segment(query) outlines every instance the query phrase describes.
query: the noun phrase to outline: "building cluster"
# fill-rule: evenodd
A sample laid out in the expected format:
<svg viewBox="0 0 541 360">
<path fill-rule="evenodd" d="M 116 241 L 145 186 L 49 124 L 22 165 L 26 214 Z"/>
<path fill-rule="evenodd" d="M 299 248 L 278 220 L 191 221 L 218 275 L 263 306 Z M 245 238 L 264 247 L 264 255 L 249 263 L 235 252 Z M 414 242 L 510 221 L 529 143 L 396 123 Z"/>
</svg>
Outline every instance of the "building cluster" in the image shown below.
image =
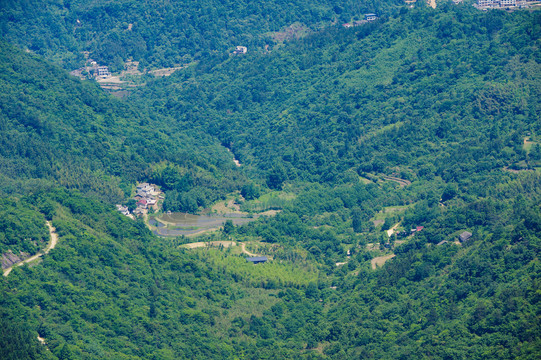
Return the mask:
<svg viewBox="0 0 541 360">
<path fill-rule="evenodd" d="M 247 52 L 247 47 L 243 46 L 237 46 L 235 50 L 234 50 L 232 54 L 235 55 L 239 55 L 246 54 Z"/>
<path fill-rule="evenodd" d="M 85 64 L 85 66 L 76 70 L 70 72 L 71 75 L 76 76 L 82 78 L 88 78 L 92 77 L 96 79 L 103 79 L 110 78 L 111 74 L 107 66 L 101 66 L 95 61 L 91 59 L 88 59 Z"/>
<path fill-rule="evenodd" d="M 134 197 L 136 204 L 137 208 L 133 211 L 133 215 L 141 215 L 146 213 L 150 207 L 154 209 L 154 210 L 158 210 L 157 203 L 159 199 L 164 199 L 163 195 L 154 185 L 146 183 L 137 184 L 136 193 Z M 124 215 L 131 216 L 130 212 L 127 206 L 116 205 L 118 210 Z"/>
<path fill-rule="evenodd" d="M 137 202 L 137 207 L 133 214 L 142 214 L 150 208 L 153 207 L 156 209 L 158 197 L 164 199 L 160 192 L 156 189 L 154 185 L 146 183 L 142 183 L 137 185 L 137 189 L 135 197 L 134 197 Z"/>
<path fill-rule="evenodd" d="M 523 0 L 478 0 L 477 5 L 480 8 L 505 8 L 518 7 L 520 8 L 525 7 L 529 7 L 529 5 L 533 3 L 533 1 Z"/>
<path fill-rule="evenodd" d="M 369 14 L 365 14 L 364 20 L 359 20 L 349 23 L 344 23 L 342 26 L 346 28 L 348 28 L 362 25 L 363 24 L 377 20 L 377 18 L 378 18 L 376 14 L 371 13 Z"/>
</svg>

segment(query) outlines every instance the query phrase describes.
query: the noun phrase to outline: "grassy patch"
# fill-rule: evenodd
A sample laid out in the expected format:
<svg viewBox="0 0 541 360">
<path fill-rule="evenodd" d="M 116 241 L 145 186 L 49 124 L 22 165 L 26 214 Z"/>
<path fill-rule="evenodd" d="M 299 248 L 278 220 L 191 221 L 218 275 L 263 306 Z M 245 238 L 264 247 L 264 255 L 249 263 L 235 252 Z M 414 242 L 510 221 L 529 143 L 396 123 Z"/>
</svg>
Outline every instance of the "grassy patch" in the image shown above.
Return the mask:
<svg viewBox="0 0 541 360">
<path fill-rule="evenodd" d="M 536 143 L 537 142 L 532 141 L 529 137 L 525 137 L 527 138 L 524 138 L 523 147 L 527 154 L 529 154 L 532 148 Z"/>
<path fill-rule="evenodd" d="M 371 221 L 384 220 L 388 217 L 405 211 L 408 208 L 412 206 L 413 205 L 407 205 L 403 206 L 396 206 L 386 207 L 375 215 L 371 220 Z"/>
<path fill-rule="evenodd" d="M 247 255 L 243 254 L 235 255 L 232 251 L 213 248 L 207 249 L 200 248 L 192 250 L 203 252 L 208 260 L 228 272 L 233 274 L 240 281 L 247 285 L 262 286 L 269 289 L 281 287 L 285 285 L 290 286 L 305 286 L 312 282 L 318 281 L 318 269 L 313 265 L 305 261 L 300 260 L 295 262 L 283 260 L 270 260 L 265 263 L 255 265 L 246 261 Z"/>
<path fill-rule="evenodd" d="M 281 191 L 272 191 L 261 196 L 255 200 L 247 201 L 240 205 L 240 211 L 247 211 L 260 212 L 270 210 L 278 210 L 282 209 L 285 205 L 296 198 L 296 195 L 293 193 Z"/>
</svg>

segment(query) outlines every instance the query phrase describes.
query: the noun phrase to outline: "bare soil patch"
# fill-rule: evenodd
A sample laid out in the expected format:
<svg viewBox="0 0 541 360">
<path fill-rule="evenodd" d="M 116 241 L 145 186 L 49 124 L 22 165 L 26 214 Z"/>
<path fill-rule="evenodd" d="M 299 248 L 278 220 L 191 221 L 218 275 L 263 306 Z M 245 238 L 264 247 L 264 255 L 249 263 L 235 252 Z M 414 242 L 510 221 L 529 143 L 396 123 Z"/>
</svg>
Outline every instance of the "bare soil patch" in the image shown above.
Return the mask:
<svg viewBox="0 0 541 360">
<path fill-rule="evenodd" d="M 209 246 L 211 246 L 216 247 L 221 245 L 225 247 L 236 246 L 236 242 L 232 241 L 215 241 L 211 242 L 198 242 L 186 244 L 182 245 L 182 247 L 189 248 L 189 249 L 198 248 Z"/>
<path fill-rule="evenodd" d="M 386 261 L 396 256 L 395 254 L 389 254 L 391 255 L 387 255 L 374 258 L 371 261 L 371 265 L 372 269 L 375 269 L 384 265 Z"/>
<path fill-rule="evenodd" d="M 308 27 L 303 24 L 299 23 L 295 23 L 281 31 L 272 33 L 271 36 L 276 42 L 280 43 L 294 39 L 298 39 L 307 35 L 312 31 Z"/>
</svg>

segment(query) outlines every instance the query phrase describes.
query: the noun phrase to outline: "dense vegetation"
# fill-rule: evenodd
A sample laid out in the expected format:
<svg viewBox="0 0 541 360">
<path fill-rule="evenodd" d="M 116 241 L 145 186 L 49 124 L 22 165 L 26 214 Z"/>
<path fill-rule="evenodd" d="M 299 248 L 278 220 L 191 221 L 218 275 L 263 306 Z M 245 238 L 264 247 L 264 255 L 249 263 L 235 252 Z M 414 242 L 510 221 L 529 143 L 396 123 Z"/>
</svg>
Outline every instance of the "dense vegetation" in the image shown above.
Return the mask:
<svg viewBox="0 0 541 360">
<path fill-rule="evenodd" d="M 152 116 L 134 107 L 106 95 L 93 83 L 79 81 L 58 68 L 2 42 L 0 46 L 0 83 L 2 90 L 0 97 L 0 193 L 23 193 L 41 188 L 46 188 L 52 184 L 76 189 L 109 202 L 119 201 L 129 194 L 135 181 L 163 178 L 163 173 L 184 174 L 192 179 L 187 189 L 198 188 L 211 189 L 214 193 L 209 196 L 212 201 L 237 187 L 232 172 L 234 165 L 229 154 L 207 135 L 195 131 L 170 133 L 166 117 L 158 115 Z M 174 185 L 161 181 L 165 187 Z"/>
<path fill-rule="evenodd" d="M 131 59 L 141 62 L 142 67 L 170 67 L 202 59 L 212 53 L 229 53 L 238 45 L 248 46 L 250 51 L 263 51 L 265 45 L 273 46 L 281 41 L 272 37 L 273 33 L 283 32 L 279 38 L 297 36 L 287 33 L 286 27 L 299 23 L 303 33 L 337 22 L 341 23 L 360 18 L 366 13 L 373 12 L 385 13 L 402 2 L 396 0 L 380 2 L 362 1 L 297 0 L 286 2 L 276 0 L 254 3 L 239 2 L 234 0 L 222 1 L 136 1 L 132 0 L 110 1 L 9 0 L 0 3 L 0 30 L 8 40 L 54 60 L 63 62 L 64 68 L 75 69 L 84 62 L 83 51 L 88 51 L 91 57 L 114 70 L 122 70 L 124 61 Z"/>
<path fill-rule="evenodd" d="M 442 4 L 436 9 L 416 8 L 354 28 L 332 27 L 265 52 L 233 57 L 210 53 L 212 49 L 231 46 L 222 35 L 212 37 L 217 44 L 200 43 L 200 62 L 135 92 L 124 102 L 107 97 L 93 84 L 76 81 L 54 66 L 2 43 L 0 73 L 3 89 L 0 111 L 2 143 L 17 145 L 0 147 L 3 200 L 0 204 L 0 251 L 34 252 L 48 240 L 45 219 L 52 220 L 60 238 L 55 249 L 35 263 L 16 268 L 0 282 L 1 356 L 6 358 L 113 359 L 303 358 L 310 359 L 392 358 L 461 359 L 538 359 L 541 353 L 540 252 L 541 241 L 540 60 L 541 16 L 536 12 L 480 12 L 469 6 Z M 220 231 L 200 236 L 197 241 L 233 240 L 245 243 L 254 252 L 271 256 L 271 262 L 255 265 L 246 262 L 238 247 L 183 248 L 190 238 L 155 238 L 142 220 L 130 220 L 115 211 L 110 201 L 125 198 L 137 180 L 153 181 L 167 191 L 164 209 L 197 211 L 229 193 L 250 213 L 279 208 L 280 213 L 235 228 L 230 221 Z M 143 17 L 140 3 L 84 4 L 99 18 L 106 12 L 112 21 L 103 23 L 103 34 L 122 23 L 113 10 Z M 62 3 L 64 13 L 50 12 L 52 1 L 41 9 L 39 19 L 88 14 L 78 2 Z M 66 58 L 66 49 L 52 45 L 38 47 L 50 58 Z M 261 4 L 263 14 L 287 14 L 277 2 Z M 30 24 L 24 14 L 10 13 L 10 24 Z M 147 36 L 155 42 L 162 27 L 148 23 Z M 257 37 L 241 26 L 234 30 L 257 43 Z M 2 28 L 9 39 L 24 27 Z M 60 29 L 51 43 L 67 44 Z M 292 21 L 285 15 L 265 31 Z M 164 45 L 174 63 L 177 47 Z M 223 6 L 237 15 L 237 1 Z M 457 238 L 467 230 L 472 238 L 460 243 Z M 382 255 L 393 258 L 374 270 Z M 36 334 L 46 340 L 48 351 L 36 341 Z M 227 147 L 243 165 L 236 168 Z M 326 2 L 316 2 L 324 15 Z M 81 51 L 77 41 L 69 51 Z M 312 18 L 312 25 L 328 18 Z M 41 41 L 39 35 L 23 41 Z"/>
<path fill-rule="evenodd" d="M 539 58 L 540 18 L 538 13 L 517 12 L 510 16 L 500 12 L 480 13 L 470 6 L 445 5 L 439 12 L 428 9 L 407 12 L 398 18 L 348 29 L 333 29 L 290 43 L 283 49 L 266 54 L 254 54 L 226 59 L 218 58 L 178 72 L 167 80 L 155 82 L 140 90 L 138 101 L 146 101 L 158 111 L 168 111 L 184 126 L 208 130 L 230 148 L 243 164 L 257 168 L 256 175 L 267 171 L 266 184 L 277 189 L 286 180 L 296 180 L 337 183 L 349 181 L 353 173 L 394 174 L 408 180 L 441 178 L 447 182 L 456 182 L 506 166 L 528 169 L 529 163 L 540 161 L 538 151 L 527 156 L 523 148 L 524 136 L 540 134 L 539 111 Z"/>
</svg>

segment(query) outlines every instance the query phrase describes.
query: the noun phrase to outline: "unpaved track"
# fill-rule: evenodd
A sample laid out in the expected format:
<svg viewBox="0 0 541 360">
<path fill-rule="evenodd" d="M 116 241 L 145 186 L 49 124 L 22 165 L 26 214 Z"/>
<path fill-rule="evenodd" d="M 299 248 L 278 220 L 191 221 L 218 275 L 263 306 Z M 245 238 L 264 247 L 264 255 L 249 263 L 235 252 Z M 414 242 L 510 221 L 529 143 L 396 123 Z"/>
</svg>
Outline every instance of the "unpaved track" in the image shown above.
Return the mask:
<svg viewBox="0 0 541 360">
<path fill-rule="evenodd" d="M 196 242 L 194 243 L 189 243 L 181 246 L 189 249 L 205 247 L 210 243 L 208 242 Z M 222 245 L 225 247 L 236 246 L 237 244 L 236 242 L 232 241 L 214 241 L 209 244 L 212 246 L 217 246 Z M 242 252 L 249 256 L 253 257 L 260 256 L 256 254 L 254 254 L 245 249 L 246 245 L 245 243 L 240 243 L 240 245 Z"/>
<path fill-rule="evenodd" d="M 225 247 L 235 246 L 237 242 L 231 241 L 215 241 L 211 242 L 200 242 L 190 243 L 182 245 L 184 247 L 191 249 L 195 248 L 206 247 L 207 245 L 214 246 L 219 246 L 221 245 Z"/>
<path fill-rule="evenodd" d="M 43 252 L 39 252 L 36 254 L 4 270 L 3 274 L 6 278 L 15 266 L 21 266 L 26 263 L 28 263 L 37 259 L 43 255 L 49 253 L 49 251 L 55 247 L 58 241 L 58 235 L 56 234 L 56 230 L 51 224 L 48 220 L 46 223 L 49 229 L 51 240 L 50 242 Z"/>
<path fill-rule="evenodd" d="M 390 229 L 386 231 L 386 232 L 389 238 L 390 237 L 391 237 L 400 223 L 395 224 L 391 229 Z"/>
<path fill-rule="evenodd" d="M 241 248 L 243 252 L 244 253 L 248 255 L 248 256 L 255 257 L 259 255 L 255 254 L 254 254 L 250 252 L 245 249 L 245 243 L 241 243 Z"/>
</svg>

